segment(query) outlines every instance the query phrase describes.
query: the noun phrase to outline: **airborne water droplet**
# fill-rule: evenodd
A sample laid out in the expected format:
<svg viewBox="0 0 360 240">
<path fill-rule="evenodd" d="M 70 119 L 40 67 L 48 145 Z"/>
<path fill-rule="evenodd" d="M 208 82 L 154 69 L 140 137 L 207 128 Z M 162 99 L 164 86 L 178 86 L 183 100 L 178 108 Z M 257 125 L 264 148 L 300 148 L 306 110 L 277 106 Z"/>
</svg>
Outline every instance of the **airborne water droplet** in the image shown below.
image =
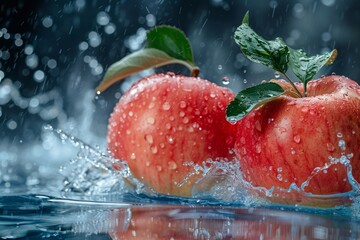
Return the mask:
<svg viewBox="0 0 360 240">
<path fill-rule="evenodd" d="M 230 77 L 224 76 L 222 80 L 222 84 L 227 85 L 230 83 L 229 78 Z"/>
<path fill-rule="evenodd" d="M 274 74 L 275 78 L 278 79 L 280 78 L 280 74 L 277 70 Z"/>
</svg>

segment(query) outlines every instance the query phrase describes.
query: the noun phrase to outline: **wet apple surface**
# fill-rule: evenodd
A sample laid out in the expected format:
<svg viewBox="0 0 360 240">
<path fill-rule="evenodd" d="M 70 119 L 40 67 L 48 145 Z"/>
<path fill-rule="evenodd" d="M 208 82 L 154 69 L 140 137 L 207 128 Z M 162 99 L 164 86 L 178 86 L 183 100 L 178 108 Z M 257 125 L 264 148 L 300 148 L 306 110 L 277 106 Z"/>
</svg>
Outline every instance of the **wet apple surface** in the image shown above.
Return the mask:
<svg viewBox="0 0 360 240">
<path fill-rule="evenodd" d="M 235 95 L 229 90 L 199 78 L 181 76 L 171 73 L 167 74 L 155 74 L 138 81 L 121 99 L 115 108 L 109 120 L 108 139 L 108 145 L 111 153 L 115 158 L 126 161 L 135 177 L 147 183 L 158 193 L 182 196 L 191 196 L 191 192 L 194 181 L 200 176 L 194 176 L 182 185 L 178 186 L 193 169 L 193 166 L 186 166 L 185 163 L 200 164 L 208 159 L 221 159 L 227 161 L 234 157 L 233 150 L 236 132 L 236 126 L 226 121 L 225 114 L 226 107 Z"/>
<path fill-rule="evenodd" d="M 360 132 L 360 88 L 357 83 L 345 77 L 339 76 L 328 76 L 308 83 L 308 95 L 304 98 L 296 98 L 286 95 L 264 105 L 250 113 L 238 122 L 238 132 L 235 147 L 237 156 L 241 163 L 245 178 L 255 186 L 262 186 L 269 189 L 275 185 L 287 189 L 290 185 L 295 183 L 298 187 L 302 187 L 304 191 L 315 194 L 330 194 L 347 192 L 353 188 L 348 181 L 348 172 L 345 165 L 330 160 L 344 156 L 348 156 L 352 167 L 352 173 L 356 180 L 360 181 L 360 142 L 358 133 Z M 290 84 L 284 81 L 276 80 L 284 89 L 291 89 Z M 320 168 L 325 168 L 311 178 L 313 172 Z"/>
</svg>

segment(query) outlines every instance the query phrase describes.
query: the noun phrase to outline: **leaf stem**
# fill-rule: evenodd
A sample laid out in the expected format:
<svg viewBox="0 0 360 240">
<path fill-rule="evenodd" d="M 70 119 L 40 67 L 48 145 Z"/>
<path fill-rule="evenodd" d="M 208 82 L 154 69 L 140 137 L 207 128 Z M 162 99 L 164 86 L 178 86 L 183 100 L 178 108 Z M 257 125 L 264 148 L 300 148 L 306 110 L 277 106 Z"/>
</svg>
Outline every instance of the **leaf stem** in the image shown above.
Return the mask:
<svg viewBox="0 0 360 240">
<path fill-rule="evenodd" d="M 285 72 L 281 73 L 284 75 L 286 79 L 291 85 L 292 86 L 299 97 L 304 97 L 300 92 L 296 86 L 293 82 Z M 306 90 L 305 93 L 306 95 Z"/>
</svg>

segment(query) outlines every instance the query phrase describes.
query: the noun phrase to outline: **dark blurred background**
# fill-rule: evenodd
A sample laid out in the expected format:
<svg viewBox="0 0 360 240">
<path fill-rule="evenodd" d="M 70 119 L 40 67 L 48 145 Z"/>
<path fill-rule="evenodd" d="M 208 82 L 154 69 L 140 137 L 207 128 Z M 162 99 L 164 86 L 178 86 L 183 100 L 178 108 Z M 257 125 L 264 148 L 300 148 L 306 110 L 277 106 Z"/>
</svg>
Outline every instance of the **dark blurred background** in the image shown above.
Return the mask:
<svg viewBox="0 0 360 240">
<path fill-rule="evenodd" d="M 114 1 L 110 0 L 24 0 L 10 1 L 2 0 L 0 4 L 0 144 L 26 144 L 39 140 L 42 125 L 48 123 L 66 130 L 90 143 L 91 140 L 85 132 L 90 131 L 105 140 L 107 119 L 112 109 L 120 96 L 137 78 L 131 78 L 114 86 L 99 96 L 95 96 L 94 89 L 100 81 L 108 66 L 131 52 L 136 51 L 144 45 L 146 31 L 156 25 L 165 24 L 177 26 L 185 32 L 192 44 L 196 61 L 201 70 L 202 77 L 221 85 L 223 77 L 229 77 L 230 83 L 225 85 L 235 91 L 275 76 L 273 71 L 260 65 L 250 63 L 240 52 L 239 47 L 233 42 L 233 34 L 246 11 L 250 10 L 250 23 L 255 30 L 267 39 L 282 37 L 291 47 L 304 49 L 311 55 L 338 48 L 339 57 L 332 66 L 324 68 L 319 75 L 335 73 L 347 76 L 359 82 L 359 53 L 360 33 L 358 25 L 360 21 L 360 2 L 355 0 L 340 1 L 336 0 L 298 0 L 294 1 L 282 0 L 261 1 L 249 0 L 200 0 L 196 1 L 188 0 L 179 1 L 169 0 Z M 179 66 L 171 66 L 157 71 L 171 71 L 187 74 L 187 70 Z"/>
</svg>

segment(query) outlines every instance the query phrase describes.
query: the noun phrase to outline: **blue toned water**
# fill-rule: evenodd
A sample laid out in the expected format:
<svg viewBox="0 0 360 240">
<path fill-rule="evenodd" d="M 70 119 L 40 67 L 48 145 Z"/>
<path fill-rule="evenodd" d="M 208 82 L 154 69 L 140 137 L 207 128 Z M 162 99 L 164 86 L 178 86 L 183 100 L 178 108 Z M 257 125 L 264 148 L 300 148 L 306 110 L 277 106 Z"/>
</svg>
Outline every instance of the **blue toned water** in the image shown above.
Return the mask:
<svg viewBox="0 0 360 240">
<path fill-rule="evenodd" d="M 360 235 L 360 205 L 355 191 L 346 194 L 322 197 L 303 194 L 304 199 L 321 202 L 329 200 L 338 202 L 338 206 L 329 208 L 320 208 L 297 205 L 287 205 L 273 204 L 249 193 L 246 183 L 239 178 L 236 164 L 215 163 L 209 161 L 200 166 L 194 167 L 194 171 L 206 173 L 202 179 L 195 185 L 192 198 L 181 198 L 158 195 L 132 177 L 125 163 L 118 163 L 118 168 L 122 171 L 114 171 L 111 166 L 115 161 L 99 150 L 99 147 L 93 147 L 61 130 L 46 125 L 43 131 L 51 150 L 64 152 L 59 168 L 48 167 L 39 171 L 38 176 L 28 177 L 25 184 L 20 184 L 21 180 L 14 177 L 3 183 L 3 189 L 0 199 L 0 236 L 4 239 L 358 239 Z M 208 187 L 207 182 L 215 177 L 228 178 L 217 186 Z M 130 184 L 123 183 L 125 177 Z M 51 174 L 41 173 L 51 170 Z M 354 202 L 348 205 L 349 200 Z M 6 168 L 11 169 L 10 164 Z"/>
</svg>

